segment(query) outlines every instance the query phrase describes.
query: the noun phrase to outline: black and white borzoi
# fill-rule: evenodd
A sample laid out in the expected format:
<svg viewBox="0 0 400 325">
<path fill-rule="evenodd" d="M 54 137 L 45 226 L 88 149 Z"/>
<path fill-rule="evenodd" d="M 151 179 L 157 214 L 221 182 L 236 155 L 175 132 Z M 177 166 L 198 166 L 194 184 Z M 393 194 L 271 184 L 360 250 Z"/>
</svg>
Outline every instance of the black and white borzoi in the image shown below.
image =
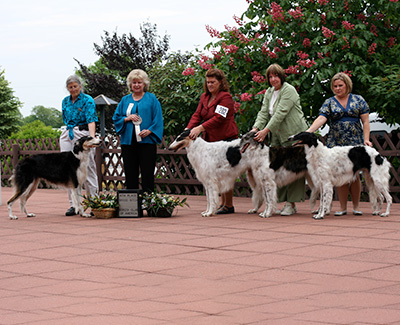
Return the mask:
<svg viewBox="0 0 400 325">
<path fill-rule="evenodd" d="M 238 147 L 240 140 L 227 141 L 207 142 L 198 137 L 194 140 L 189 137 L 190 130 L 184 130 L 169 147 L 170 150 L 177 151 L 181 149 L 186 148 L 189 161 L 194 169 L 198 179 L 203 185 L 205 189 L 207 200 L 207 209 L 200 214 L 205 217 L 209 217 L 215 213 L 219 205 L 219 194 L 228 192 L 233 189 L 237 178 L 245 172 L 248 168 L 249 164 L 246 158 L 241 159 Z"/>
<path fill-rule="evenodd" d="M 354 181 L 358 172 L 363 170 L 366 184 L 369 190 L 370 201 L 372 206 L 373 215 L 389 216 L 392 199 L 389 193 L 390 163 L 380 155 L 378 151 L 371 147 L 367 146 L 340 146 L 329 148 L 323 145 L 317 138 L 316 134 L 305 132 L 300 133 L 289 137 L 289 140 L 294 141 L 304 145 L 306 152 L 306 158 L 308 163 L 312 169 L 312 178 L 315 184 L 319 189 L 321 196 L 320 208 L 318 214 L 313 217 L 316 219 L 322 219 L 325 215 L 329 213 L 332 201 L 333 191 L 333 186 L 341 186 Z M 386 212 L 380 213 L 384 198 L 387 203 Z"/>
<path fill-rule="evenodd" d="M 254 140 L 255 132 L 249 132 L 241 137 L 240 148 L 243 157 L 248 165 L 248 174 L 252 173 L 253 177 L 247 178 L 253 190 L 253 194 L 252 198 L 254 209 L 254 214 L 260 208 L 264 200 L 266 205 L 265 211 L 259 214 L 262 217 L 266 218 L 271 216 L 276 210 L 276 202 L 277 204 L 276 191 L 277 187 L 285 186 L 305 176 L 312 191 L 310 199 L 310 207 L 313 209 L 318 194 L 314 189 L 312 179 L 309 175 L 309 167 L 307 163 L 304 147 L 270 147 L 264 144 Z"/>
<path fill-rule="evenodd" d="M 14 193 L 7 203 L 10 219 L 19 219 L 12 212 L 12 207 L 14 202 L 19 198 L 21 211 L 28 217 L 35 217 L 35 214 L 26 212 L 26 203 L 29 198 L 35 191 L 40 180 L 44 180 L 52 184 L 72 189 L 71 196 L 75 212 L 86 217 L 91 216 L 84 213 L 83 208 L 80 202 L 80 197 L 83 183 L 86 181 L 87 173 L 88 160 L 91 148 L 101 145 L 101 140 L 89 136 L 85 136 L 76 141 L 72 152 L 61 152 L 46 154 L 39 154 L 30 156 L 19 162 L 15 169 L 12 177 L 12 181 L 14 188 Z"/>
</svg>

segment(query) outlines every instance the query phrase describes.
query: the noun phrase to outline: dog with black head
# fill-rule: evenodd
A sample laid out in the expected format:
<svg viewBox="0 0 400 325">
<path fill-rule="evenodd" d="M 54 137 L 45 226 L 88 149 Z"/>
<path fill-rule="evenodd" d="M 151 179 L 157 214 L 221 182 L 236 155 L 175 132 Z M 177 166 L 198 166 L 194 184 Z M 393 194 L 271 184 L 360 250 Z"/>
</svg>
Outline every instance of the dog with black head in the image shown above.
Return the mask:
<svg viewBox="0 0 400 325">
<path fill-rule="evenodd" d="M 91 215 L 85 213 L 80 202 L 80 197 L 83 184 L 87 177 L 87 170 L 89 154 L 91 148 L 99 146 L 102 140 L 89 136 L 85 136 L 76 141 L 72 152 L 61 152 L 46 154 L 39 154 L 30 156 L 18 163 L 11 178 L 14 189 L 14 194 L 7 202 L 9 214 L 9 218 L 14 220 L 19 218 L 12 213 L 12 207 L 15 201 L 19 198 L 21 211 L 28 217 L 35 217 L 35 213 L 28 213 L 26 207 L 26 202 L 32 195 L 36 189 L 40 180 L 43 180 L 54 185 L 72 189 L 71 194 L 73 206 L 76 213 L 88 218 Z"/>
<path fill-rule="evenodd" d="M 364 174 L 366 184 L 369 190 L 370 201 L 372 206 L 373 215 L 379 215 L 383 217 L 389 216 L 392 199 L 389 193 L 390 168 L 390 164 L 385 158 L 381 156 L 377 150 L 371 147 L 362 145 L 356 146 L 338 146 L 331 148 L 326 147 L 317 137 L 314 133 L 302 132 L 292 136 L 287 140 L 296 141 L 296 145 L 303 145 L 306 153 L 306 159 L 312 170 L 311 177 L 318 188 L 321 196 L 320 209 L 313 219 L 322 219 L 329 213 L 332 202 L 333 190 L 333 186 L 340 186 L 353 182 L 360 171 Z M 381 214 L 381 209 L 385 199 L 387 203 L 386 211 Z"/>
<path fill-rule="evenodd" d="M 270 217 L 276 210 L 276 188 L 287 185 L 302 177 L 306 177 L 309 185 L 312 190 L 310 200 L 311 210 L 314 207 L 317 196 L 311 178 L 308 173 L 308 165 L 306 160 L 304 147 L 272 147 L 254 140 L 255 132 L 247 132 L 241 139 L 240 145 L 242 157 L 247 157 L 247 161 L 250 162 L 249 169 L 252 173 L 252 177 L 248 179 L 254 189 L 252 197 L 256 212 L 265 200 L 266 206 L 266 210 L 259 215 L 262 217 Z"/>
</svg>

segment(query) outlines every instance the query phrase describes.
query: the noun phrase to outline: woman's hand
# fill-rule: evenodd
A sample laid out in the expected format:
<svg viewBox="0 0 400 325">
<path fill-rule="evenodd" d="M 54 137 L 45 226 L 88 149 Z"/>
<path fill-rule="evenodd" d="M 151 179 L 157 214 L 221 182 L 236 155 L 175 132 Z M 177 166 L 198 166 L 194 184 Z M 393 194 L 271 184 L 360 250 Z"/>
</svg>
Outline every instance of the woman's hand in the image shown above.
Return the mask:
<svg viewBox="0 0 400 325">
<path fill-rule="evenodd" d="M 136 114 L 131 114 L 125 118 L 124 121 L 127 122 L 135 122 L 139 121 L 140 118 L 141 117 Z"/>
<path fill-rule="evenodd" d="M 145 129 L 146 130 L 142 130 L 139 134 L 140 137 L 144 138 L 148 136 L 152 133 L 152 131 Z"/>
<path fill-rule="evenodd" d="M 255 136 L 254 135 L 254 140 L 259 141 L 257 142 L 262 142 L 264 141 L 266 136 L 269 132 L 270 130 L 266 128 L 265 128 L 262 130 L 257 132 Z"/>
<path fill-rule="evenodd" d="M 372 147 L 373 146 L 372 142 L 368 140 L 364 140 L 364 145 L 366 145 Z"/>
<path fill-rule="evenodd" d="M 189 138 L 193 139 L 193 140 L 197 138 L 201 132 L 205 131 L 204 127 L 201 125 L 198 126 L 192 129 L 191 130 L 190 135 L 189 133 Z"/>
</svg>

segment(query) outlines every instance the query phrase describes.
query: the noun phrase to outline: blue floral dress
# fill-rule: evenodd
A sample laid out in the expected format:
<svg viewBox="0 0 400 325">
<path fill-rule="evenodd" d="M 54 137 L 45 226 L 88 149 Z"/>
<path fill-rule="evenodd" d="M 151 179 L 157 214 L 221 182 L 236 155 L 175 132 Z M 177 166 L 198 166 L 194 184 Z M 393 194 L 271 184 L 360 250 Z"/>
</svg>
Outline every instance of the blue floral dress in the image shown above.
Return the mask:
<svg viewBox="0 0 400 325">
<path fill-rule="evenodd" d="M 320 115 L 322 115 L 328 119 L 329 129 L 326 145 L 330 148 L 335 146 L 358 145 L 364 145 L 363 129 L 360 120 L 360 116 L 369 112 L 369 106 L 362 96 L 358 95 L 350 94 L 346 109 L 339 103 L 335 97 L 332 97 L 326 100 L 320 109 Z"/>
</svg>

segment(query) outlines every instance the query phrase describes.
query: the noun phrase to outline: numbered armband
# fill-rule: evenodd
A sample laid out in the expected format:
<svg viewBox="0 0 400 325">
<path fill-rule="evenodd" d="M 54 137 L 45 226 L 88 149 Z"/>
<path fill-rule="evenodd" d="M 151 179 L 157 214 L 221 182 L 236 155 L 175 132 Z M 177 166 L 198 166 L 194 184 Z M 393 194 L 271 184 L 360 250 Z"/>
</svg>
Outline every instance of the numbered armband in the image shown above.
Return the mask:
<svg viewBox="0 0 400 325">
<path fill-rule="evenodd" d="M 229 110 L 230 109 L 221 105 L 217 105 L 215 110 L 215 114 L 216 113 L 220 115 L 225 118 L 227 117 Z"/>
</svg>

